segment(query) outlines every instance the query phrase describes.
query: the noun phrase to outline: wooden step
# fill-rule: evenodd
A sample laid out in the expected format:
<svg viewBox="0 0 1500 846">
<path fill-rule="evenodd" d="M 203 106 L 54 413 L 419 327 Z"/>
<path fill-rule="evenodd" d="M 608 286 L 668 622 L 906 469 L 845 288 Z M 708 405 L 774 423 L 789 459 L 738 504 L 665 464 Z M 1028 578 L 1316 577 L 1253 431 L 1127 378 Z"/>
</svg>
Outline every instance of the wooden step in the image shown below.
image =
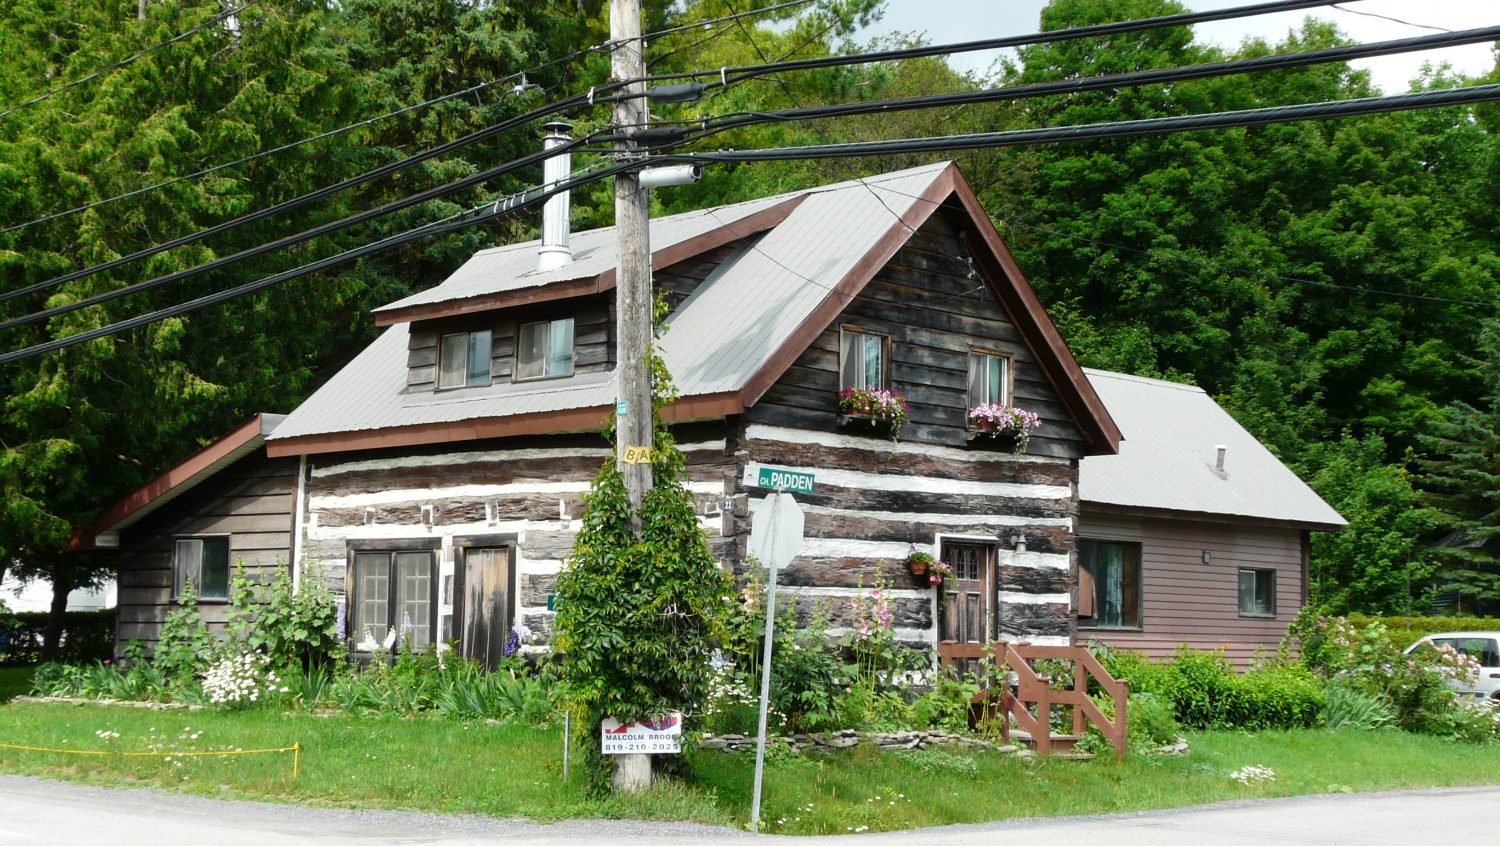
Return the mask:
<svg viewBox="0 0 1500 846">
<path fill-rule="evenodd" d="M 1052 753 L 1059 753 L 1070 752 L 1082 738 L 1078 735 L 1066 734 L 1054 734 L 1050 736 Z M 1021 742 L 1028 748 L 1035 750 L 1036 746 L 1035 739 L 1026 730 L 1012 729 L 1010 738 Z"/>
</svg>

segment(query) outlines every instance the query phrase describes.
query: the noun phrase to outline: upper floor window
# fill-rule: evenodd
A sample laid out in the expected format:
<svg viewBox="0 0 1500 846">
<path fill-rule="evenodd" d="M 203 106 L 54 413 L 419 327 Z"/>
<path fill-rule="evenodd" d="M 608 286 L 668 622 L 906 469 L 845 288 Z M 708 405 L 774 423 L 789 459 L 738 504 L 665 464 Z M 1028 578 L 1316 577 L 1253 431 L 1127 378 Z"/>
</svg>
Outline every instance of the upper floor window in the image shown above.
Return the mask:
<svg viewBox="0 0 1500 846">
<path fill-rule="evenodd" d="M 885 336 L 847 328 L 841 330 L 840 341 L 840 388 L 865 388 L 878 389 L 886 387 L 888 374 L 887 365 L 889 339 Z"/>
<path fill-rule="evenodd" d="M 969 357 L 968 407 L 972 409 L 978 406 L 993 404 L 1002 405 L 1009 404 L 1010 396 L 1010 357 L 974 349 Z"/>
<path fill-rule="evenodd" d="M 438 385 L 440 389 L 490 384 L 491 350 L 491 330 L 443 335 L 440 340 Z"/>
<path fill-rule="evenodd" d="M 520 325 L 519 332 L 516 371 L 516 378 L 521 379 L 564 376 L 573 373 L 574 345 L 574 319 L 567 318 Z"/>
<path fill-rule="evenodd" d="M 179 596 L 190 581 L 200 599 L 227 599 L 229 584 L 229 538 L 225 536 L 209 537 L 178 538 L 175 543 L 173 561 L 173 596 Z"/>
</svg>

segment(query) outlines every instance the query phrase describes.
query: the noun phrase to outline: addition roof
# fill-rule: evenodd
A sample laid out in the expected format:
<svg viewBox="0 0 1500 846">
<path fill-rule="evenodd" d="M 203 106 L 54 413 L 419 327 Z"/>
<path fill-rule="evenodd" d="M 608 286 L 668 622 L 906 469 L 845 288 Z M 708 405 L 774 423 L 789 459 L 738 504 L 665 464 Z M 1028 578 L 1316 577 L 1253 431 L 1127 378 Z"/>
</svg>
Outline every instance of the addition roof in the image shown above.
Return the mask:
<svg viewBox="0 0 1500 846">
<path fill-rule="evenodd" d="M 663 413 L 668 420 L 705 419 L 739 413 L 750 407 L 939 207 L 954 209 L 974 248 L 976 265 L 1034 351 L 1042 369 L 1075 420 L 1090 453 L 1114 452 L 1120 433 L 955 165 L 940 163 L 737 204 L 651 220 L 653 264 L 658 269 L 720 246 L 734 245 L 732 252 L 673 314 L 659 347 L 682 397 Z M 502 436 L 597 430 L 614 400 L 613 374 L 580 374 L 560 379 L 431 393 L 406 392 L 408 320 L 454 315 L 606 290 L 614 284 L 613 227 L 574 234 L 575 263 L 540 275 L 534 271 L 537 242 L 481 252 L 441 285 L 380 309 L 376 321 L 390 325 L 386 332 L 302 404 L 268 440 L 268 453 L 277 456 L 450 442 Z"/>
<path fill-rule="evenodd" d="M 1082 506 L 1141 512 L 1193 512 L 1207 517 L 1320 530 L 1339 530 L 1348 522 L 1198 386 L 1092 369 L 1084 370 L 1126 438 L 1115 455 L 1091 455 L 1082 460 L 1079 473 L 1079 496 Z M 1226 447 L 1223 473 L 1217 472 L 1217 446 Z"/>
</svg>

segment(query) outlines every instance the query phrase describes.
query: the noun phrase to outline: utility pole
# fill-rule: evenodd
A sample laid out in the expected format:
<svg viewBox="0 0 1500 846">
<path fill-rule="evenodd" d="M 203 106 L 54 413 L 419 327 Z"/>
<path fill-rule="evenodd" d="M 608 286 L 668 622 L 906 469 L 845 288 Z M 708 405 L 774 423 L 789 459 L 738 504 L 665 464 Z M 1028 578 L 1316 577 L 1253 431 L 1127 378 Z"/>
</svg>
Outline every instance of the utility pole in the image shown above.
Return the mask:
<svg viewBox="0 0 1500 846">
<path fill-rule="evenodd" d="M 619 392 L 617 396 L 616 419 L 617 460 L 632 511 L 632 524 L 637 536 L 641 530 L 639 514 L 644 495 L 652 486 L 652 467 L 649 457 L 642 461 L 640 446 L 654 447 L 651 396 L 645 356 L 651 337 L 652 312 L 648 190 L 642 186 L 638 171 L 628 171 L 615 176 L 615 220 L 618 250 L 616 292 Z M 645 75 L 644 41 L 641 37 L 641 0 L 610 0 L 611 71 L 614 80 L 639 79 Z M 646 124 L 645 83 L 635 82 L 619 91 L 628 96 L 615 102 L 612 120 L 616 132 L 627 136 L 615 145 L 621 159 L 636 155 L 636 146 L 628 137 Z M 617 792 L 635 792 L 649 787 L 652 778 L 651 755 L 638 753 L 617 756 L 613 782 Z"/>
<path fill-rule="evenodd" d="M 642 186 L 638 170 L 615 176 L 615 219 L 618 254 L 616 292 L 619 391 L 616 412 L 617 458 L 633 512 L 640 509 L 645 492 L 652 488 L 652 466 L 649 459 L 641 460 L 641 450 L 629 451 L 638 463 L 625 463 L 628 447 L 653 447 L 653 420 L 650 385 L 644 357 L 652 336 L 651 255 L 649 241 L 649 191 Z M 641 37 L 641 0 L 610 0 L 611 69 L 614 80 L 639 79 L 645 75 L 644 41 Z M 614 104 L 612 121 L 616 131 L 628 136 L 615 145 L 621 158 L 637 155 L 637 147 L 628 137 L 646 124 L 648 111 L 644 82 L 634 82 L 620 91 L 625 96 Z M 639 534 L 638 516 L 633 522 Z"/>
</svg>

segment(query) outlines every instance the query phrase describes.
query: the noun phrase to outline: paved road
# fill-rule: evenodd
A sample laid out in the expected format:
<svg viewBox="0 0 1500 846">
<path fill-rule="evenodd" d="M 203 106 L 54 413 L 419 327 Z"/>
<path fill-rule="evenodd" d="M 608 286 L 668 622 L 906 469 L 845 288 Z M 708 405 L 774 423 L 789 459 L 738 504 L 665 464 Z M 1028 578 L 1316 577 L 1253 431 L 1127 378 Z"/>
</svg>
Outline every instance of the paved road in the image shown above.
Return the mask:
<svg viewBox="0 0 1500 846">
<path fill-rule="evenodd" d="M 472 846 L 500 844 L 565 844 L 569 846 L 650 843 L 691 846 L 752 838 L 746 833 L 704 826 L 623 821 L 589 821 L 550 825 L 504 820 L 402 812 L 325 809 L 217 800 L 134 789 L 110 790 L 14 776 L 0 776 L 0 844 L 147 846 L 277 846 L 310 843 L 358 846 Z M 828 846 L 968 846 L 1047 846 L 1106 843 L 1116 846 L 1264 846 L 1270 844 L 1397 846 L 1498 842 L 1490 810 L 1500 804 L 1500 788 L 1474 788 L 1237 802 L 1173 811 L 1011 822 L 882 834 L 807 838 L 773 837 L 767 839 Z"/>
</svg>

